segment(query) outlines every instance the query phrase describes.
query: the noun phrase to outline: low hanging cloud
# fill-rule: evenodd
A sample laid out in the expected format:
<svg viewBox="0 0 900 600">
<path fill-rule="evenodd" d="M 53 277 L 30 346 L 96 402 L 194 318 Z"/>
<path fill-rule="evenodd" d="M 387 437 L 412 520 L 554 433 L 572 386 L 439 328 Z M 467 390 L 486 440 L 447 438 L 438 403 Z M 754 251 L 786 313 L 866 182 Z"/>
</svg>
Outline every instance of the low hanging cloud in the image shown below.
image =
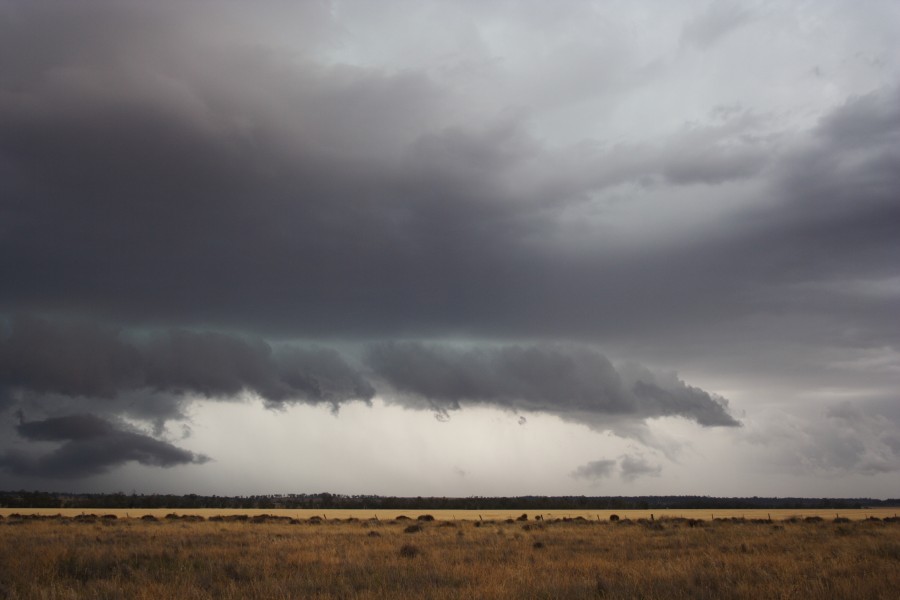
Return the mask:
<svg viewBox="0 0 900 600">
<path fill-rule="evenodd" d="M 486 347 L 462 349 L 446 345 L 431 345 L 417 342 L 380 343 L 369 347 L 365 362 L 377 376 L 400 393 L 399 401 L 409 405 L 429 407 L 441 413 L 458 409 L 464 404 L 483 404 L 518 410 L 545 412 L 602 429 L 619 421 L 642 421 L 652 418 L 671 416 L 683 417 L 704 426 L 740 426 L 739 422 L 727 412 L 727 400 L 714 397 L 705 391 L 687 385 L 676 377 L 658 375 L 636 364 L 617 369 L 603 354 L 583 346 L 547 344 L 543 345 Z"/>
<path fill-rule="evenodd" d="M 585 479 L 599 479 L 608 477 L 612 475 L 616 466 L 617 462 L 611 459 L 602 459 L 589 462 L 576 468 L 571 475 L 576 478 Z"/>
<path fill-rule="evenodd" d="M 624 454 L 616 460 L 610 459 L 602 459 L 589 462 L 576 468 L 570 475 L 576 479 L 597 480 L 611 477 L 617 470 L 622 481 L 631 482 L 640 477 L 659 477 L 663 471 L 661 465 L 651 463 L 641 454 Z"/>
<path fill-rule="evenodd" d="M 147 435 L 138 431 L 91 414 L 75 414 L 35 421 L 23 421 L 15 428 L 21 437 L 32 442 L 61 442 L 60 446 L 45 454 L 39 455 L 28 454 L 18 451 L 8 451 L 0 455 L 0 469 L 19 475 L 52 478 L 76 478 L 100 474 L 129 462 L 151 466 L 166 467 L 207 462 L 209 458 Z"/>
<path fill-rule="evenodd" d="M 141 392 L 165 396 L 199 395 L 211 398 L 231 398 L 246 392 L 257 394 L 272 408 L 292 402 L 339 404 L 352 399 L 368 400 L 375 394 L 371 385 L 334 350 L 323 348 L 284 347 L 276 349 L 264 341 L 219 333 L 172 330 L 144 337 L 130 335 L 94 324 L 59 322 L 31 317 L 21 317 L 14 320 L 7 335 L 0 337 L 0 389 L 35 395 L 51 395 L 135 402 L 135 395 Z M 163 416 L 178 408 L 170 402 L 159 402 L 159 410 Z M 145 402 L 140 405 L 145 417 L 152 417 L 152 404 Z"/>
<path fill-rule="evenodd" d="M 585 346 L 557 344 L 482 346 L 464 349 L 445 344 L 391 341 L 367 346 L 360 368 L 334 349 L 270 344 L 262 340 L 220 333 L 176 330 L 140 334 L 97 325 L 24 316 L 14 319 L 0 339 L 0 387 L 10 404 L 41 419 L 21 422 L 14 428 L 25 442 L 60 442 L 58 449 L 39 457 L 13 452 L 4 453 L 0 466 L 16 474 L 33 473 L 49 477 L 69 477 L 69 473 L 94 474 L 129 461 L 158 466 L 202 462 L 202 458 L 150 436 L 115 425 L 124 417 L 152 424 L 155 436 L 164 434 L 166 421 L 185 418 L 185 405 L 198 396 L 216 400 L 238 399 L 254 393 L 271 409 L 292 403 L 327 404 L 337 411 L 341 404 L 353 400 L 369 401 L 376 393 L 405 407 L 432 410 L 443 420 L 467 404 L 550 414 L 597 429 L 643 438 L 646 420 L 661 417 L 683 417 L 704 426 L 739 426 L 739 422 L 727 412 L 727 401 L 684 383 L 673 374 L 659 374 L 637 364 L 613 365 L 605 356 Z M 623 463 L 622 473 L 638 470 L 639 464 Z"/>
</svg>

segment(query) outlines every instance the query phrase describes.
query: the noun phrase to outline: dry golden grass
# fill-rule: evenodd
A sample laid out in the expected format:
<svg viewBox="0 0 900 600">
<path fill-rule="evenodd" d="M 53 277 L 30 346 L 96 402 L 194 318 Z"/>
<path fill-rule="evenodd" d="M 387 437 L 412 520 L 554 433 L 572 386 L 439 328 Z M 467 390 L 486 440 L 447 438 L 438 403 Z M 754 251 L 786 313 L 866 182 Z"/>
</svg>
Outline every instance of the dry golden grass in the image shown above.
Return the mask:
<svg viewBox="0 0 900 600">
<path fill-rule="evenodd" d="M 18 514 L 73 517 L 88 512 L 101 512 L 115 515 L 120 518 L 137 518 L 147 514 L 162 518 L 167 514 L 198 515 L 207 518 L 214 516 L 243 514 L 250 516 L 266 514 L 302 519 L 318 516 L 327 519 L 373 519 L 390 520 L 402 515 L 415 518 L 423 514 L 429 514 L 442 521 L 475 520 L 504 520 L 520 516 L 525 511 L 532 518 L 540 513 L 546 520 L 581 517 L 590 520 L 607 521 L 612 514 L 632 520 L 666 517 L 681 517 L 690 519 L 709 520 L 716 518 L 736 518 L 781 520 L 797 517 L 817 516 L 826 519 L 832 519 L 836 516 L 857 520 L 873 517 L 882 519 L 900 514 L 900 507 L 862 509 L 744 509 L 732 510 L 722 509 L 586 510 L 582 511 L 562 510 L 531 511 L 515 510 L 429 510 L 297 509 L 118 509 L 0 508 L 0 516 Z"/>
<path fill-rule="evenodd" d="M 510 598 L 897 598 L 900 587 L 900 523 L 879 521 L 765 522 L 720 521 L 697 523 L 672 519 L 639 522 L 577 521 L 512 522 L 450 521 L 415 522 L 422 530 L 406 533 L 412 521 L 389 521 L 255 522 L 113 519 L 81 522 L 70 519 L 5 519 L 0 522 L 0 598 L 148 598 L 216 599 L 221 598 Z"/>
</svg>

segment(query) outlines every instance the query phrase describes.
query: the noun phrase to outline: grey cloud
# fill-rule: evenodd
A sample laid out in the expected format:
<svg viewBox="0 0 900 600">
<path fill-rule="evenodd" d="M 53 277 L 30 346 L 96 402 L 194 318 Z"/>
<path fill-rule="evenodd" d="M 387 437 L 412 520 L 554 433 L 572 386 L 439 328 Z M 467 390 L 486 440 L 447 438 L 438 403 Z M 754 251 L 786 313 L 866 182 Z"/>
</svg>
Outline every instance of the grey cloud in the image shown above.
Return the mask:
<svg viewBox="0 0 900 600">
<path fill-rule="evenodd" d="M 703 50 L 707 49 L 723 37 L 748 22 L 751 17 L 750 13 L 738 3 L 727 0 L 712 0 L 704 12 L 687 22 L 682 31 L 682 41 L 694 44 Z"/>
<path fill-rule="evenodd" d="M 615 459 L 603 459 L 592 461 L 578 467 L 570 475 L 577 479 L 597 480 L 611 477 L 617 471 L 621 479 L 627 482 L 631 482 L 640 477 L 656 477 L 662 474 L 662 466 L 649 463 L 642 454 L 625 454 Z"/>
<path fill-rule="evenodd" d="M 70 440 L 77 441 L 112 435 L 116 430 L 112 423 L 90 414 L 77 414 L 64 417 L 51 418 L 40 421 L 22 421 L 16 428 L 19 434 L 23 437 L 33 441 L 59 441 Z"/>
<path fill-rule="evenodd" d="M 630 380 L 624 379 L 604 355 L 585 347 L 560 345 L 510 346 L 465 349 L 412 342 L 378 344 L 370 347 L 366 356 L 366 364 L 381 378 L 402 394 L 412 395 L 416 402 L 423 402 L 441 411 L 458 409 L 464 403 L 481 403 L 517 409 L 547 412 L 600 428 L 612 426 L 618 420 L 638 420 L 666 416 L 680 416 L 707 426 L 735 426 L 740 424 L 725 410 L 725 403 L 696 388 L 691 388 L 675 378 L 663 389 L 651 372 L 645 370 Z"/>
<path fill-rule="evenodd" d="M 554 148 L 529 133 L 527 112 L 480 115 L 478 120 L 458 121 L 448 106 L 460 99 L 423 71 L 337 66 L 217 38 L 188 35 L 194 12 L 175 17 L 161 8 L 144 20 L 141 8 L 119 9 L 54 38 L 65 19 L 55 11 L 27 6 L 3 22 L 25 48 L 34 40 L 49 40 L 40 54 L 22 64 L 6 64 L 0 115 L 0 275 L 4 282 L 0 310 L 70 314 L 140 326 L 156 323 L 246 332 L 278 337 L 435 338 L 445 335 L 643 340 L 649 349 L 665 342 L 672 328 L 717 330 L 751 313 L 792 310 L 794 284 L 839 276 L 860 268 L 874 276 L 894 271 L 897 154 L 890 150 L 896 115 L 896 91 L 853 100 L 822 122 L 807 144 L 791 144 L 761 135 L 771 123 L 740 110 L 655 142 Z M 771 203 L 716 219 L 709 227 L 664 246 L 644 240 L 653 217 L 634 227 L 617 223 L 615 200 L 586 200 L 622 184 L 636 185 L 639 203 L 641 186 L 714 185 L 729 195 L 733 183 L 753 178 Z M 827 297 L 816 310 L 846 318 L 857 329 L 885 336 L 886 308 L 843 313 L 845 301 Z M 287 392 L 256 367 L 247 377 L 271 399 Z M 202 383 L 212 392 L 233 390 L 238 383 L 222 372 Z M 136 55 L 133 63 L 112 60 L 124 46 Z M 685 210 L 675 217 L 689 223 L 706 215 Z M 128 378 L 127 366 L 96 366 Z"/>
<path fill-rule="evenodd" d="M 830 476 L 853 473 L 871 475 L 900 472 L 900 427 L 893 406 L 880 406 L 878 402 L 856 400 L 827 406 L 819 414 L 803 417 L 784 411 L 771 411 L 748 429 L 747 441 L 755 445 L 774 463 L 792 472 L 825 474 Z M 891 403 L 896 404 L 895 392 Z"/>
<path fill-rule="evenodd" d="M 163 435 L 167 421 L 186 418 L 185 407 L 196 395 L 219 400 L 239 397 L 246 393 L 259 395 L 270 409 L 291 403 L 330 404 L 335 410 L 347 400 L 368 400 L 376 393 L 368 381 L 332 349 L 281 344 L 276 349 L 262 340 L 218 333 L 175 330 L 156 332 L 128 332 L 95 324 L 24 316 L 14 319 L 0 336 L 0 390 L 11 407 L 48 416 L 42 420 L 22 422 L 15 429 L 28 442 L 48 441 L 65 442 L 58 449 L 37 458 L 11 449 L 0 460 L 0 464 L 16 475 L 36 474 L 42 477 L 77 477 L 102 472 L 132 460 L 146 465 L 165 466 L 204 460 L 200 457 L 152 437 L 114 425 L 123 416 L 151 423 L 155 436 Z"/>
<path fill-rule="evenodd" d="M 821 451 L 814 458 L 823 468 L 849 470 L 871 474 L 893 472 L 900 470 L 900 428 L 897 423 L 871 407 L 860 404 L 841 404 L 829 408 L 825 413 L 826 419 L 814 438 Z"/>
<path fill-rule="evenodd" d="M 866 94 L 851 97 L 844 104 L 822 119 L 817 133 L 832 143 L 856 147 L 890 149 L 884 147 L 895 143 L 900 132 L 900 110 L 896 102 L 900 94 L 900 87 L 891 88 L 873 91 Z"/>
<path fill-rule="evenodd" d="M 63 444 L 46 454 L 36 456 L 16 451 L 7 451 L 0 455 L 0 468 L 17 475 L 59 479 L 84 477 L 99 474 L 126 463 L 135 462 L 146 465 L 163 467 L 206 462 L 208 458 L 138 432 L 123 428 L 101 418 L 87 414 L 77 414 L 37 421 L 24 421 L 16 428 L 21 436 L 32 441 L 59 441 Z"/>
<path fill-rule="evenodd" d="M 710 79 L 687 46 L 720 50 L 729 66 L 729 35 L 756 17 L 734 3 L 711 3 L 685 22 L 682 7 L 670 3 L 651 19 L 617 6 L 624 16 L 575 3 L 510 8 L 509 3 L 482 3 L 455 21 L 453 36 L 402 63 L 382 60 L 389 54 L 408 56 L 409 36 L 367 47 L 402 12 L 342 4 L 343 14 L 321 3 L 246 9 L 232 2 L 211 12 L 205 3 L 0 2 L 0 317 L 26 313 L 48 316 L 49 323 L 18 321 L 0 337 L 0 408 L 40 407 L 42 416 L 65 410 L 144 419 L 161 432 L 166 420 L 183 416 L 187 396 L 231 397 L 252 391 L 273 408 L 295 401 L 333 405 L 376 392 L 364 374 L 337 352 L 286 343 L 294 338 L 346 342 L 399 339 L 576 340 L 648 361 L 738 379 L 753 375 L 852 381 L 854 385 L 895 389 L 895 376 L 846 366 L 836 371 L 817 358 L 897 347 L 896 293 L 862 295 L 855 284 L 896 280 L 900 215 L 900 89 L 888 82 L 892 55 L 885 52 L 880 74 L 865 70 L 812 91 L 790 88 L 790 101 L 755 99 L 740 68 Z M 403 401 L 444 414 L 465 402 L 546 411 L 598 427 L 678 414 L 704 425 L 734 425 L 722 399 L 657 373 L 636 376 L 602 358 L 538 346 L 479 354 L 438 347 L 394 347 L 371 359 L 382 379 L 408 391 Z M 664 125 L 571 142 L 638 114 L 628 108 L 648 102 Z M 809 127 L 804 119 L 841 95 L 864 89 Z M 849 441 L 838 454 L 854 465 L 860 448 Z M 530 368 L 558 381 L 563 396 L 530 374 Z M 710 83 L 738 94 L 681 91 Z M 682 22 L 682 52 L 673 57 L 668 47 Z M 355 65 L 342 64 L 342 50 L 365 53 Z M 890 18 L 871 30 L 893 41 Z M 897 444 L 886 432 L 876 458 Z M 785 69 L 809 70 L 803 55 Z M 864 53 L 879 56 L 878 40 Z M 434 20 L 428 7 L 416 18 Z"/>
<path fill-rule="evenodd" d="M 369 400 L 375 391 L 335 350 L 286 346 L 276 351 L 264 341 L 217 333 L 174 330 L 141 336 L 125 334 L 119 331 L 94 325 L 54 321 L 31 317 L 20 317 L 13 321 L 8 333 L 0 339 L 0 387 L 27 393 L 115 400 L 121 410 L 137 415 L 166 415 L 178 412 L 178 401 L 162 400 L 156 408 L 152 405 L 161 396 L 201 395 L 215 398 L 234 397 L 244 392 L 256 393 L 272 406 L 290 402 L 329 403 L 336 405 L 351 399 Z"/>
<path fill-rule="evenodd" d="M 742 147 L 734 148 L 719 144 L 695 149 L 676 148 L 672 156 L 667 162 L 663 171 L 667 180 L 673 183 L 682 185 L 695 183 L 718 184 L 739 179 L 745 179 L 758 174 L 767 163 L 769 158 L 762 147 Z"/>
<path fill-rule="evenodd" d="M 661 416 L 676 415 L 692 415 L 701 426 L 733 426 L 739 424 L 724 410 L 709 410 L 713 407 L 722 407 L 727 406 L 727 402 L 721 398 L 714 398 L 708 393 L 698 388 L 679 382 L 678 387 L 674 389 L 664 389 L 655 384 L 642 381 L 636 381 L 633 388 L 633 393 L 645 406 L 644 410 L 652 414 L 657 414 Z"/>
<path fill-rule="evenodd" d="M 106 51 L 76 57 L 61 49 L 33 67 L 36 73 L 0 106 L 0 161 L 11 166 L 2 210 L 10 229 L 1 239 L 0 272 L 8 283 L 0 308 L 28 309 L 37 297 L 45 308 L 139 321 L 146 316 L 190 324 L 197 320 L 240 329 L 263 328 L 274 333 L 367 335 L 402 330 L 442 332 L 463 326 L 508 333 L 535 321 L 533 314 L 566 312 L 542 281 L 569 272 L 564 286 L 608 265 L 595 253 L 582 267 L 560 269 L 560 260 L 542 246 L 545 235 L 565 235 L 555 223 L 560 202 L 585 191 L 564 182 L 554 183 L 538 165 L 553 157 L 524 131 L 522 119 L 503 116 L 480 126 L 444 126 L 442 91 L 421 74 L 282 63 L 277 54 L 245 55 L 233 48 L 195 54 L 206 70 L 198 76 L 196 62 L 169 62 L 164 47 L 146 51 L 128 76 L 141 84 L 117 85 L 123 66 L 106 59 L 122 41 L 119 31 L 148 28 L 161 35 L 139 34 L 146 45 L 163 38 L 186 52 L 198 45 L 160 15 L 138 25 L 137 13 L 125 11 L 111 26 L 89 29 Z M 602 183 L 661 172 L 668 158 L 643 166 L 641 154 L 616 161 L 605 158 L 582 169 L 604 172 Z M 720 180 L 747 170 L 731 165 L 701 173 L 682 163 L 665 167 L 678 181 Z M 103 84 L 88 86 L 69 80 L 48 85 L 49 74 L 70 69 L 76 77 L 98 77 Z M 356 124 L 357 106 L 365 106 L 365 127 Z M 179 91 L 155 86 L 161 75 Z M 672 158 L 690 154 L 673 147 Z"/>
<path fill-rule="evenodd" d="M 620 460 L 621 478 L 626 481 L 632 481 L 640 477 L 657 477 L 661 475 L 662 470 L 662 466 L 652 464 L 642 455 L 623 455 Z"/>
<path fill-rule="evenodd" d="M 14 320 L 7 333 L 0 340 L 0 385 L 9 388 L 23 388 L 38 393 L 57 393 L 63 395 L 111 398 L 121 389 L 140 385 L 140 356 L 136 349 L 120 339 L 114 331 L 83 323 L 56 324 L 38 318 L 22 317 Z"/>
<path fill-rule="evenodd" d="M 615 460 L 607 459 L 592 461 L 580 466 L 573 471 L 572 476 L 576 478 L 589 479 L 599 479 L 608 477 L 612 474 L 617 463 Z"/>
</svg>

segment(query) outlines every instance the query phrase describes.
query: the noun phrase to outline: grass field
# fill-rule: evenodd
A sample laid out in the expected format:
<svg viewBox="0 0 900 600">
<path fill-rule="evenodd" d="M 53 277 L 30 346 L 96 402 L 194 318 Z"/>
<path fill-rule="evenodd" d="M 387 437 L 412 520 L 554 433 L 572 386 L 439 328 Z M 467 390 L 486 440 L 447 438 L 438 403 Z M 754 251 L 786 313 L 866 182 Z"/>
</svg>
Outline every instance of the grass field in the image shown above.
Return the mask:
<svg viewBox="0 0 900 600">
<path fill-rule="evenodd" d="M 227 520 L 4 517 L 0 522 L 0 599 L 167 598 L 205 599 L 222 598 L 483 598 L 487 599 L 554 598 L 897 598 L 900 587 L 900 521 L 798 519 L 779 521 L 729 519 L 702 522 L 656 515 L 654 520 L 567 520 L 521 521 L 456 519 L 428 521 L 339 519 L 333 511 L 327 520 L 298 520 L 298 511 L 289 511 L 294 522 L 269 518 Z"/>
<path fill-rule="evenodd" d="M 532 518 L 541 514 L 546 520 L 581 517 L 590 520 L 607 521 L 612 514 L 634 520 L 667 517 L 678 517 L 702 520 L 711 520 L 717 518 L 735 518 L 783 520 L 796 517 L 817 516 L 828 520 L 838 516 L 855 520 L 862 520 L 869 517 L 882 518 L 900 515 L 900 507 L 867 509 L 800 509 L 694 510 L 591 510 L 582 511 L 560 510 L 548 510 L 540 512 L 517 510 L 452 511 L 432 510 L 335 510 L 259 509 L 90 509 L 28 509 L 0 508 L 0 517 L 12 514 L 57 515 L 71 517 L 86 513 L 114 514 L 119 518 L 138 518 L 144 515 L 163 517 L 168 514 L 210 516 L 243 514 L 250 516 L 266 514 L 302 519 L 318 516 L 327 519 L 374 519 L 389 520 L 401 515 L 415 518 L 423 514 L 433 515 L 437 520 L 449 521 L 458 520 L 498 520 L 515 519 L 525 512 Z"/>
</svg>

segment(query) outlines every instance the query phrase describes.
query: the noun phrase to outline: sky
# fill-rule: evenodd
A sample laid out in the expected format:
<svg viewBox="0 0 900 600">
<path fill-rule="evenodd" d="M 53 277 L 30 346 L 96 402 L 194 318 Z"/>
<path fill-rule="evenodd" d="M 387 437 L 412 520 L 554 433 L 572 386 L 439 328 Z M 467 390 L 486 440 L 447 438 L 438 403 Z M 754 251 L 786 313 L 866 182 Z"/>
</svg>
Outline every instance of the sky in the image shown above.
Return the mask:
<svg viewBox="0 0 900 600">
<path fill-rule="evenodd" d="M 0 0 L 0 489 L 235 495 L 320 492 L 417 496 L 648 495 L 900 497 L 900 53 L 900 5 L 892 0 L 749 1 L 689 0 L 394 0 L 224 1 Z"/>
</svg>

